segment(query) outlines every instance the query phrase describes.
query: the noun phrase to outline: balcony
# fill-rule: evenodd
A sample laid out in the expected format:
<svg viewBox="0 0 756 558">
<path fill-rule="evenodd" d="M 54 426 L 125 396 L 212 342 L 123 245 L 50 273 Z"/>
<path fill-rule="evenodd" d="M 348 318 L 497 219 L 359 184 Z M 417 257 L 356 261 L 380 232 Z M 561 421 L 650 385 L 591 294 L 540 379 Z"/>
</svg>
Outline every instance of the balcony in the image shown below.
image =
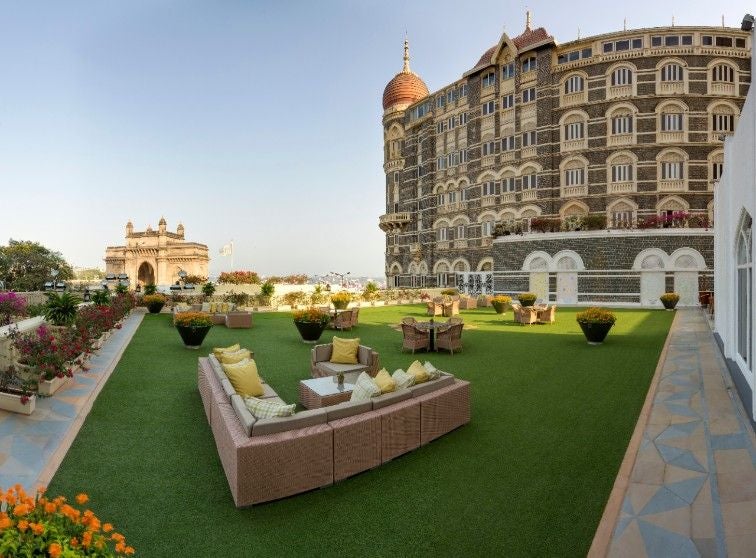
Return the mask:
<svg viewBox="0 0 756 558">
<path fill-rule="evenodd" d="M 481 197 L 481 207 L 490 207 L 496 205 L 496 201 L 497 196 L 493 195 L 487 195 Z"/>
<path fill-rule="evenodd" d="M 657 141 L 660 143 L 681 143 L 685 142 L 685 131 L 662 131 L 657 133 Z"/>
<path fill-rule="evenodd" d="M 466 239 L 458 239 L 453 241 L 453 247 L 456 249 L 463 249 L 468 247 L 468 243 Z"/>
<path fill-rule="evenodd" d="M 513 151 L 506 151 L 500 154 L 500 158 L 501 162 L 512 161 L 515 159 L 515 152 Z"/>
<path fill-rule="evenodd" d="M 660 82 L 658 85 L 658 90 L 657 94 L 659 95 L 684 94 L 684 82 L 680 81 L 676 81 L 674 82 Z"/>
<path fill-rule="evenodd" d="M 608 184 L 607 193 L 610 194 L 623 194 L 634 193 L 636 190 L 636 186 L 634 182 L 630 181 L 631 182 L 617 182 Z"/>
<path fill-rule="evenodd" d="M 379 226 L 384 232 L 388 232 L 401 229 L 403 225 L 408 224 L 411 220 L 411 212 L 399 212 L 397 213 L 391 213 L 383 215 L 379 217 Z"/>
<path fill-rule="evenodd" d="M 587 138 L 577 138 L 579 139 L 565 140 L 563 141 L 561 151 L 565 152 L 578 150 L 587 149 Z"/>
<path fill-rule="evenodd" d="M 686 181 L 683 179 L 676 179 L 672 180 L 660 180 L 658 183 L 658 191 L 663 192 L 683 192 L 687 190 L 686 185 Z"/>
<path fill-rule="evenodd" d="M 585 103 L 587 102 L 587 96 L 586 91 L 580 91 L 574 93 L 564 94 L 561 99 L 561 106 L 567 106 Z"/>
<path fill-rule="evenodd" d="M 522 201 L 528 201 L 537 200 L 538 196 L 537 194 L 537 190 L 533 189 L 522 190 Z"/>
<path fill-rule="evenodd" d="M 515 109 L 513 108 L 503 109 L 500 116 L 500 123 L 510 123 L 515 121 Z"/>
<path fill-rule="evenodd" d="M 630 84 L 626 85 L 621 85 L 609 86 L 607 89 L 607 98 L 612 99 L 616 98 L 631 97 L 633 94 L 633 86 Z"/>
<path fill-rule="evenodd" d="M 709 134 L 709 141 L 713 143 L 722 143 L 725 136 L 731 135 L 735 132 L 725 131 L 711 131 Z"/>
<path fill-rule="evenodd" d="M 734 83 L 719 82 L 712 82 L 710 89 L 710 94 L 716 95 L 731 96 L 737 96 L 736 88 Z"/>
<path fill-rule="evenodd" d="M 522 158 L 526 158 L 535 157 L 537 154 L 537 146 L 529 146 L 527 147 L 523 147 L 521 151 L 521 154 Z"/>
<path fill-rule="evenodd" d="M 450 246 L 450 242 L 448 241 L 437 241 L 436 244 L 436 249 L 439 250 L 448 250 Z"/>
<path fill-rule="evenodd" d="M 502 193 L 500 197 L 500 203 L 504 204 L 507 203 L 515 203 L 516 201 L 516 196 L 515 192 L 505 192 L 507 193 Z"/>
<path fill-rule="evenodd" d="M 481 158 L 481 166 L 484 167 L 489 167 L 494 165 L 495 163 L 495 155 L 488 155 Z"/>
<path fill-rule="evenodd" d="M 467 201 L 457 201 L 459 202 L 448 203 L 444 205 L 437 207 L 437 212 L 440 214 L 457 213 L 455 212 L 464 211 L 467 207 Z"/>
<path fill-rule="evenodd" d="M 405 161 L 402 157 L 402 159 L 394 159 L 389 161 L 384 164 L 384 171 L 387 173 L 403 169 L 404 167 Z"/>
<path fill-rule="evenodd" d="M 562 198 L 577 197 L 584 197 L 588 195 L 588 185 L 573 185 L 569 186 L 562 186 Z"/>
<path fill-rule="evenodd" d="M 617 134 L 608 136 L 607 141 L 608 146 L 612 146 L 631 145 L 634 143 L 634 136 L 631 132 L 630 134 Z"/>
</svg>

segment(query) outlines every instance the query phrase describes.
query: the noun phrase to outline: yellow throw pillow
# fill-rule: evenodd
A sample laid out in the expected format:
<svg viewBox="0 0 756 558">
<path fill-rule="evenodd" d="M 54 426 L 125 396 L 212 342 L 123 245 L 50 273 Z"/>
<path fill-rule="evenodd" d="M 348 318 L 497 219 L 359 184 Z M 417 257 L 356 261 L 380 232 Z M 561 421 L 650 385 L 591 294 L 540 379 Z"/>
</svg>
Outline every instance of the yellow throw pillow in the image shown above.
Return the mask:
<svg viewBox="0 0 756 558">
<path fill-rule="evenodd" d="M 395 391 L 396 389 L 396 384 L 387 370 L 383 367 L 373 379 L 380 389 L 383 394 Z"/>
<path fill-rule="evenodd" d="M 213 353 L 217 358 L 223 353 L 230 353 L 235 352 L 240 350 L 241 346 L 237 343 L 228 347 L 221 347 L 213 348 Z"/>
<path fill-rule="evenodd" d="M 237 363 L 246 358 L 251 358 L 251 352 L 247 349 L 242 349 L 235 352 L 229 352 L 221 353 L 218 359 L 222 364 L 232 364 Z"/>
<path fill-rule="evenodd" d="M 425 382 L 429 380 L 429 375 L 426 369 L 419 360 L 415 360 L 410 366 L 407 370 L 407 374 L 414 376 L 415 380 L 414 385 L 419 384 Z"/>
<path fill-rule="evenodd" d="M 209 310 L 207 310 L 211 313 L 215 313 L 216 309 L 216 303 L 210 303 L 209 306 Z"/>
<path fill-rule="evenodd" d="M 253 359 L 244 364 L 224 364 L 223 369 L 236 392 L 243 397 L 258 397 L 264 395 L 264 390 L 258 373 L 256 364 Z"/>
<path fill-rule="evenodd" d="M 360 342 L 360 338 L 350 339 L 346 339 L 333 336 L 333 350 L 330 362 L 334 363 L 351 364 L 358 364 L 358 351 Z"/>
</svg>

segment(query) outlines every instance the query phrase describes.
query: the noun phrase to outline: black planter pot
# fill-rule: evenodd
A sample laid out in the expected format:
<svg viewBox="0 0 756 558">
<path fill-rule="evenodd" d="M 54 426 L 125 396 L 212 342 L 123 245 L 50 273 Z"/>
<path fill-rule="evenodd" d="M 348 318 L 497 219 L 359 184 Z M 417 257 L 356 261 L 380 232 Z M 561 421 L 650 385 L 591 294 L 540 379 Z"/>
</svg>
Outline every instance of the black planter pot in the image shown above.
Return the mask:
<svg viewBox="0 0 756 558">
<path fill-rule="evenodd" d="M 154 303 L 149 303 L 147 306 L 149 312 L 153 314 L 157 314 L 161 311 L 165 304 L 165 302 L 156 302 Z"/>
<path fill-rule="evenodd" d="M 192 349 L 198 349 L 201 345 L 212 326 L 202 326 L 198 327 L 182 326 L 176 326 L 176 327 L 186 347 Z"/>
<path fill-rule="evenodd" d="M 594 345 L 602 344 L 613 324 L 605 323 L 579 323 L 580 326 L 589 344 Z"/>
<path fill-rule="evenodd" d="M 531 307 L 535 304 L 535 300 L 529 300 L 523 301 L 518 299 L 522 307 Z"/>
<path fill-rule="evenodd" d="M 661 301 L 666 310 L 674 310 L 678 302 L 679 301 L 672 301 L 661 299 Z"/>
<path fill-rule="evenodd" d="M 326 327 L 327 324 L 322 322 L 299 322 L 295 321 L 294 323 L 300 334 L 304 342 L 310 343 L 314 343 L 318 341 Z"/>
<path fill-rule="evenodd" d="M 507 303 L 496 302 L 492 301 L 491 303 L 497 314 L 502 314 L 506 312 L 508 305 Z"/>
</svg>

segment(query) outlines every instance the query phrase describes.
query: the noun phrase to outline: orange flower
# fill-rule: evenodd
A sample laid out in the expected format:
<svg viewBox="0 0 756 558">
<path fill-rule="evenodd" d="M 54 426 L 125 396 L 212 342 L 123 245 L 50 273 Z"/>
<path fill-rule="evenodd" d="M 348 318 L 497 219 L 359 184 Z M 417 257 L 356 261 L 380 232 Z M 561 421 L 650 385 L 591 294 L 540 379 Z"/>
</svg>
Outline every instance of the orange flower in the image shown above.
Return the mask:
<svg viewBox="0 0 756 558">
<path fill-rule="evenodd" d="M 126 547 L 125 543 L 121 542 L 118 542 L 115 546 L 115 551 L 118 553 L 123 553 L 125 552 L 127 547 Z"/>
<path fill-rule="evenodd" d="M 44 509 L 47 514 L 52 514 L 56 512 L 57 508 L 56 504 L 52 502 L 46 502 L 44 505 Z"/>
<path fill-rule="evenodd" d="M 88 495 L 84 493 L 79 493 L 81 494 L 77 494 L 76 499 L 77 503 L 81 505 L 85 504 L 89 499 Z"/>
<path fill-rule="evenodd" d="M 82 546 L 86 548 L 87 548 L 91 545 L 92 539 L 92 532 L 89 531 L 85 531 L 82 537 Z"/>
<path fill-rule="evenodd" d="M 135 549 L 133 547 L 129 546 L 127 546 L 125 550 L 125 554 L 129 555 L 133 555 L 135 553 Z"/>
<path fill-rule="evenodd" d="M 107 533 L 112 531 L 113 529 L 113 525 L 109 523 L 105 523 L 102 527 L 103 532 Z"/>
<path fill-rule="evenodd" d="M 48 548 L 48 552 L 51 558 L 57 558 L 61 555 L 62 551 L 62 546 L 58 543 L 52 543 Z"/>
<path fill-rule="evenodd" d="M 27 530 L 29 526 L 29 522 L 25 520 L 20 520 L 17 525 L 18 529 L 22 532 L 24 532 Z"/>
<path fill-rule="evenodd" d="M 14 507 L 13 514 L 16 516 L 23 516 L 29 513 L 30 511 L 30 506 L 27 504 L 19 504 Z"/>
<path fill-rule="evenodd" d="M 6 529 L 12 526 L 12 522 L 11 520 L 5 512 L 0 513 L 0 529 Z"/>
<path fill-rule="evenodd" d="M 123 535 L 116 532 L 111 535 L 111 540 L 113 540 L 119 542 L 123 542 L 125 541 L 125 537 Z"/>
<path fill-rule="evenodd" d="M 30 523 L 30 526 L 32 530 L 35 535 L 41 535 L 44 533 L 45 529 L 44 525 L 40 523 Z"/>
</svg>

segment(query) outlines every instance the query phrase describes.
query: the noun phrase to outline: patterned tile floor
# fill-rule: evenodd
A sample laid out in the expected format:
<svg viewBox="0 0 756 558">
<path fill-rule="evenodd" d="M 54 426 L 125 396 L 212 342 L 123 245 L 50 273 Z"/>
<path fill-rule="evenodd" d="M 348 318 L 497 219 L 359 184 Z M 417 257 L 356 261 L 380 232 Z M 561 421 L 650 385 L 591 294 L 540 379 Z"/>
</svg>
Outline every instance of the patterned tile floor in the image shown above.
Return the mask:
<svg viewBox="0 0 756 558">
<path fill-rule="evenodd" d="M 756 556 L 756 440 L 705 318 L 700 310 L 682 309 L 675 320 L 650 413 L 614 530 L 608 555 L 615 557 L 693 557 Z"/>
<path fill-rule="evenodd" d="M 102 348 L 93 355 L 89 362 L 90 369 L 85 372 L 79 372 L 52 397 L 37 399 L 35 411 L 29 416 L 21 415 L 0 410 L 0 487 L 4 489 L 18 483 L 30 491 L 48 483 L 74 439 L 94 400 L 120 358 L 123 351 L 128 344 L 145 315 L 134 311 L 126 320 L 122 328 L 115 331 Z"/>
</svg>

